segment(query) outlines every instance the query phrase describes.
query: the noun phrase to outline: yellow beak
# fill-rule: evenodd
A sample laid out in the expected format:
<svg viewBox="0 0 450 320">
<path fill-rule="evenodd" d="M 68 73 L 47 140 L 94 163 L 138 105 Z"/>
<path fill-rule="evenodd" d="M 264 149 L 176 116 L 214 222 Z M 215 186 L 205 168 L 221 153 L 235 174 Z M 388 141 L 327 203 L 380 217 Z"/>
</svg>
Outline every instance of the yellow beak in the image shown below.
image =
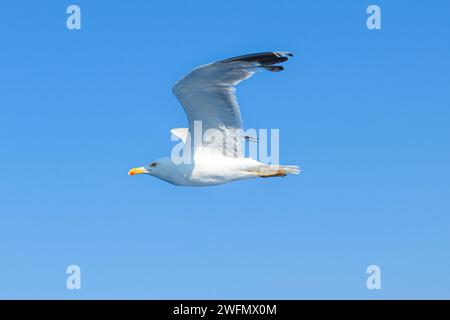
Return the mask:
<svg viewBox="0 0 450 320">
<path fill-rule="evenodd" d="M 139 168 L 134 168 L 130 170 L 129 169 L 128 175 L 132 175 L 141 174 L 147 173 L 147 170 L 143 167 L 137 167 Z"/>
</svg>

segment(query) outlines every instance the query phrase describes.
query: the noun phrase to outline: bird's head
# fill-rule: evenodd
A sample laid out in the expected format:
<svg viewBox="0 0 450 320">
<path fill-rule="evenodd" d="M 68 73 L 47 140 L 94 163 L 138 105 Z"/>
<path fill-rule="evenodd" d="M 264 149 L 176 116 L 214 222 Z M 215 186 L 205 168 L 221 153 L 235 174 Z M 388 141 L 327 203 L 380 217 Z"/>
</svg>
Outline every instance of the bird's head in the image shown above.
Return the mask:
<svg viewBox="0 0 450 320">
<path fill-rule="evenodd" d="M 133 168 L 129 170 L 128 175 L 145 174 L 152 175 L 156 175 L 157 173 L 160 169 L 160 163 L 157 161 L 151 163 L 147 166 L 145 166 Z"/>
<path fill-rule="evenodd" d="M 154 176 L 160 178 L 164 179 L 167 175 L 171 175 L 171 174 L 176 168 L 171 159 L 166 157 L 167 158 L 161 158 L 154 161 L 149 164 L 150 165 L 134 168 L 129 170 L 128 174 L 130 175 L 145 174 Z"/>
<path fill-rule="evenodd" d="M 154 161 L 147 166 L 138 167 L 133 169 L 129 170 L 128 174 L 131 175 L 143 174 L 150 175 L 173 184 L 180 185 L 184 182 L 184 180 L 189 173 L 192 172 L 194 165 L 192 164 L 187 165 L 183 164 L 184 165 L 175 164 L 170 157 L 165 157 Z"/>
</svg>

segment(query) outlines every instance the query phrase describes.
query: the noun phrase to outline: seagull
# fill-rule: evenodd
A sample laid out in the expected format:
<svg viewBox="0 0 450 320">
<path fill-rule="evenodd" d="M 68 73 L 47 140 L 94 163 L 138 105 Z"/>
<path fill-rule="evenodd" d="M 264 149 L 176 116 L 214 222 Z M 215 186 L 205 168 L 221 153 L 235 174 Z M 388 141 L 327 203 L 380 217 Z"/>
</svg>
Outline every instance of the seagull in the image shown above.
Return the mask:
<svg viewBox="0 0 450 320">
<path fill-rule="evenodd" d="M 184 162 L 173 156 L 159 159 L 146 166 L 137 167 L 129 170 L 128 175 L 147 174 L 178 186 L 207 186 L 218 185 L 239 180 L 256 178 L 283 177 L 289 174 L 299 174 L 299 166 L 266 164 L 244 156 L 244 140 L 254 141 L 258 138 L 243 135 L 243 125 L 238 102 L 236 96 L 236 85 L 252 76 L 259 70 L 266 70 L 272 72 L 278 72 L 285 69 L 279 65 L 294 55 L 289 52 L 265 52 L 235 57 L 203 65 L 194 69 L 174 85 L 172 91 L 183 107 L 188 119 L 188 128 L 176 128 L 171 130 L 172 135 L 181 140 Z M 204 137 L 209 132 L 209 138 Z"/>
</svg>

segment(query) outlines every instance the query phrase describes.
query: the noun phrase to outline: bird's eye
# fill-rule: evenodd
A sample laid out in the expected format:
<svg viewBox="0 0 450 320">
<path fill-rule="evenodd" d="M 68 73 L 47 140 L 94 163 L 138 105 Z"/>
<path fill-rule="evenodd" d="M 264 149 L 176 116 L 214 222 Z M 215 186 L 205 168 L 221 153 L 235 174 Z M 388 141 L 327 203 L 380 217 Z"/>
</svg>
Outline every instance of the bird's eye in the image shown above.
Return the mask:
<svg viewBox="0 0 450 320">
<path fill-rule="evenodd" d="M 150 164 L 150 167 L 155 167 L 158 165 L 156 164 L 158 163 L 154 162 Z"/>
</svg>

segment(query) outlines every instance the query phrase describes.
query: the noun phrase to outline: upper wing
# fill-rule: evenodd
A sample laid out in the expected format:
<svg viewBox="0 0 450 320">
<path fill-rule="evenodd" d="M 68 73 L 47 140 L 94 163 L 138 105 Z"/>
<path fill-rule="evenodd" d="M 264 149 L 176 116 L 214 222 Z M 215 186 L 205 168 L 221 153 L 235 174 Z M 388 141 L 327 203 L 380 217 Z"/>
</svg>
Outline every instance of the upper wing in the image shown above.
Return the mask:
<svg viewBox="0 0 450 320">
<path fill-rule="evenodd" d="M 243 137 L 241 133 L 243 128 L 241 116 L 235 92 L 235 86 L 244 80 L 249 79 L 259 67 L 274 72 L 282 71 L 283 67 L 274 65 L 288 60 L 293 55 L 288 52 L 266 52 L 240 56 L 197 67 L 174 85 L 173 92 L 183 106 L 188 118 L 190 135 L 197 134 L 194 130 L 194 124 L 201 121 L 202 134 L 209 129 L 215 129 L 218 134 L 212 134 L 216 139 L 213 144 L 204 143 L 196 146 L 195 153 L 201 152 L 220 154 L 230 157 L 243 157 Z M 221 136 L 221 141 L 217 141 L 217 136 Z"/>
</svg>

